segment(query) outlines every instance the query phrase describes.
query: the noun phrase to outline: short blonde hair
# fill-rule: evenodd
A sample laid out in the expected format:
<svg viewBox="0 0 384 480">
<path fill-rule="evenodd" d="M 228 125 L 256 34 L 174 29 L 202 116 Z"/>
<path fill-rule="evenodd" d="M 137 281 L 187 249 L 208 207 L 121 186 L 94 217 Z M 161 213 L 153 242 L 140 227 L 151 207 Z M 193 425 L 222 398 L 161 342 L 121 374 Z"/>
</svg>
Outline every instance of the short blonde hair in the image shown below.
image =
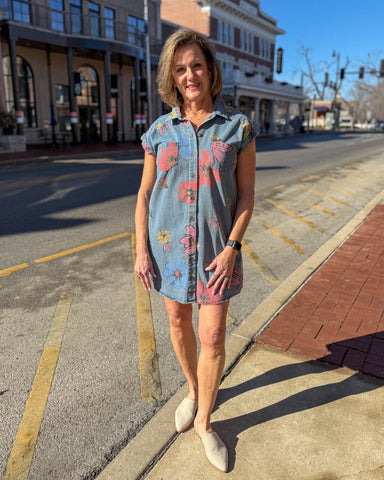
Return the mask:
<svg viewBox="0 0 384 480">
<path fill-rule="evenodd" d="M 211 73 L 211 87 L 210 91 L 213 99 L 221 93 L 222 87 L 222 77 L 220 67 L 215 55 L 214 49 L 212 45 L 204 35 L 189 29 L 181 28 L 172 34 L 165 43 L 160 57 L 157 78 L 158 90 L 162 101 L 172 107 L 178 106 L 180 103 L 178 98 L 177 91 L 174 87 L 173 77 L 172 74 L 174 58 L 178 48 L 194 44 L 198 45 L 202 51 L 204 55 Z"/>
</svg>

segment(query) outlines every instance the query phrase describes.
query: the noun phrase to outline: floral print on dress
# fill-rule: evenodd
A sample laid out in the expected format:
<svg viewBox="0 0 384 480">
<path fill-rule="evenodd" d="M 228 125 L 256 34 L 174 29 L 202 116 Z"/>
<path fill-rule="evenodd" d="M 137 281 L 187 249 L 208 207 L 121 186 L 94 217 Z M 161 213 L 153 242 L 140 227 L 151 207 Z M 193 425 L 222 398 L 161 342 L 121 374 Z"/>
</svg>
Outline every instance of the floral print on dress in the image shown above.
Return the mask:
<svg viewBox="0 0 384 480">
<path fill-rule="evenodd" d="M 192 254 L 196 252 L 197 245 L 196 242 L 196 229 L 191 225 L 187 225 L 186 228 L 187 235 L 183 237 L 180 241 L 183 245 L 185 245 L 184 253 L 188 254 Z"/>
<path fill-rule="evenodd" d="M 187 265 L 180 260 L 176 260 L 176 265 L 172 262 L 168 262 L 165 267 L 164 275 L 169 283 L 178 290 L 187 288 L 188 279 L 187 272 L 188 274 L 188 269 Z"/>
<path fill-rule="evenodd" d="M 162 156 L 158 157 L 159 166 L 160 170 L 164 171 L 168 171 L 178 163 L 177 159 L 178 155 L 178 150 L 176 144 L 177 143 L 171 142 L 167 145 L 169 145 L 169 150 L 162 148 L 161 149 Z"/>
<path fill-rule="evenodd" d="M 217 304 L 226 301 L 240 292 L 242 285 L 242 254 L 236 256 L 233 274 L 222 295 L 218 291 L 213 295 L 213 288 L 206 288 L 213 272 L 204 270 L 223 249 L 233 227 L 238 197 L 236 166 L 238 155 L 247 148 L 255 136 L 253 126 L 244 114 L 226 106 L 222 99 L 218 97 L 211 115 L 195 130 L 190 122 L 184 118 L 179 107 L 173 108 L 171 113 L 164 114 L 153 123 L 142 137 L 143 146 L 147 153 L 153 156 L 156 168 L 156 177 L 149 204 L 148 231 L 148 243 L 156 275 L 153 280 L 154 288 L 167 298 L 183 303 Z"/>
<path fill-rule="evenodd" d="M 216 304 L 220 303 L 220 302 L 222 295 L 219 293 L 214 294 L 212 293 L 213 289 L 213 287 L 212 287 L 208 289 L 205 284 L 202 280 L 198 280 L 197 284 L 196 297 L 196 301 L 198 304 L 209 305 Z"/>
<path fill-rule="evenodd" d="M 206 150 L 202 150 L 200 159 L 199 160 L 199 187 L 205 185 L 212 189 L 216 184 L 216 183 L 221 181 L 220 175 L 220 171 L 211 163 L 208 151 Z"/>
<path fill-rule="evenodd" d="M 182 202 L 186 202 L 189 206 L 190 205 L 197 202 L 197 182 L 195 181 L 184 181 L 178 188 L 179 192 L 178 197 Z"/>
<path fill-rule="evenodd" d="M 161 245 L 163 245 L 163 250 L 164 254 L 168 249 L 173 249 L 173 247 L 171 243 L 170 242 L 170 237 L 171 237 L 170 233 L 166 230 L 162 230 L 158 232 L 158 240 Z"/>
<path fill-rule="evenodd" d="M 233 148 L 229 145 L 221 141 L 213 141 L 212 144 L 211 155 L 210 159 L 213 164 L 214 159 L 216 159 L 221 163 L 223 163 L 225 158 L 225 154 L 228 152 L 232 151 Z"/>
</svg>

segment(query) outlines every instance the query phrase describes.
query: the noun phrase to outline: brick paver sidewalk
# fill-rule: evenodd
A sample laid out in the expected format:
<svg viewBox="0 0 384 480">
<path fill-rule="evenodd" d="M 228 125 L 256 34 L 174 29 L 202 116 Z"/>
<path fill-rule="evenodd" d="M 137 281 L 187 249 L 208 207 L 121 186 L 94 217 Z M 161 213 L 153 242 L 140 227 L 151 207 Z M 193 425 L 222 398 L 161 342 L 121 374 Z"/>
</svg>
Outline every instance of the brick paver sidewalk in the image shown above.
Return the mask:
<svg viewBox="0 0 384 480">
<path fill-rule="evenodd" d="M 319 269 L 278 314 L 267 329 L 258 337 L 257 342 L 280 349 L 336 365 L 348 367 L 354 370 L 379 377 L 384 379 L 384 205 L 378 205 L 351 236 Z"/>
</svg>

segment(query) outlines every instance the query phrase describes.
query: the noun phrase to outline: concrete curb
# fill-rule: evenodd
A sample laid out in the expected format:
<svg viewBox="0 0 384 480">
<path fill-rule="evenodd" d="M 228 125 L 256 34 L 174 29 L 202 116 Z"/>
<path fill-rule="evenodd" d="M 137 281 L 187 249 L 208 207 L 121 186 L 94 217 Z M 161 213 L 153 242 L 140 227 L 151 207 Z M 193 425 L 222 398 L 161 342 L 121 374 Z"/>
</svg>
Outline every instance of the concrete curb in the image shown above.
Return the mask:
<svg viewBox="0 0 384 480">
<path fill-rule="evenodd" d="M 233 331 L 226 341 L 226 361 L 224 369 L 224 377 L 228 374 L 244 353 L 254 342 L 256 338 L 268 325 L 284 306 L 310 278 L 315 272 L 340 246 L 356 229 L 376 206 L 384 199 L 384 190 L 376 196 L 351 220 L 323 245 L 279 286 L 246 318 L 242 324 Z M 144 475 L 166 452 L 177 436 L 174 425 L 174 411 L 187 393 L 187 385 L 184 385 L 146 425 L 137 435 L 98 476 L 96 480 L 136 480 Z"/>
</svg>

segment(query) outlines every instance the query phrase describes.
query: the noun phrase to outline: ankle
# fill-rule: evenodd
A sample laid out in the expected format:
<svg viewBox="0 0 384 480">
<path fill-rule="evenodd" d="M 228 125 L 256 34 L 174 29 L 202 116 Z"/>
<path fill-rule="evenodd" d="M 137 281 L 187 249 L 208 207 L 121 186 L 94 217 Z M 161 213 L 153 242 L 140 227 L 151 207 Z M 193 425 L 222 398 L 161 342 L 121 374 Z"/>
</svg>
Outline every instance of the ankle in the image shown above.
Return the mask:
<svg viewBox="0 0 384 480">
<path fill-rule="evenodd" d="M 196 417 L 194 421 L 194 427 L 199 436 L 203 436 L 205 435 L 213 432 L 213 429 L 209 421 L 205 419 L 201 420 L 197 417 Z"/>
</svg>

